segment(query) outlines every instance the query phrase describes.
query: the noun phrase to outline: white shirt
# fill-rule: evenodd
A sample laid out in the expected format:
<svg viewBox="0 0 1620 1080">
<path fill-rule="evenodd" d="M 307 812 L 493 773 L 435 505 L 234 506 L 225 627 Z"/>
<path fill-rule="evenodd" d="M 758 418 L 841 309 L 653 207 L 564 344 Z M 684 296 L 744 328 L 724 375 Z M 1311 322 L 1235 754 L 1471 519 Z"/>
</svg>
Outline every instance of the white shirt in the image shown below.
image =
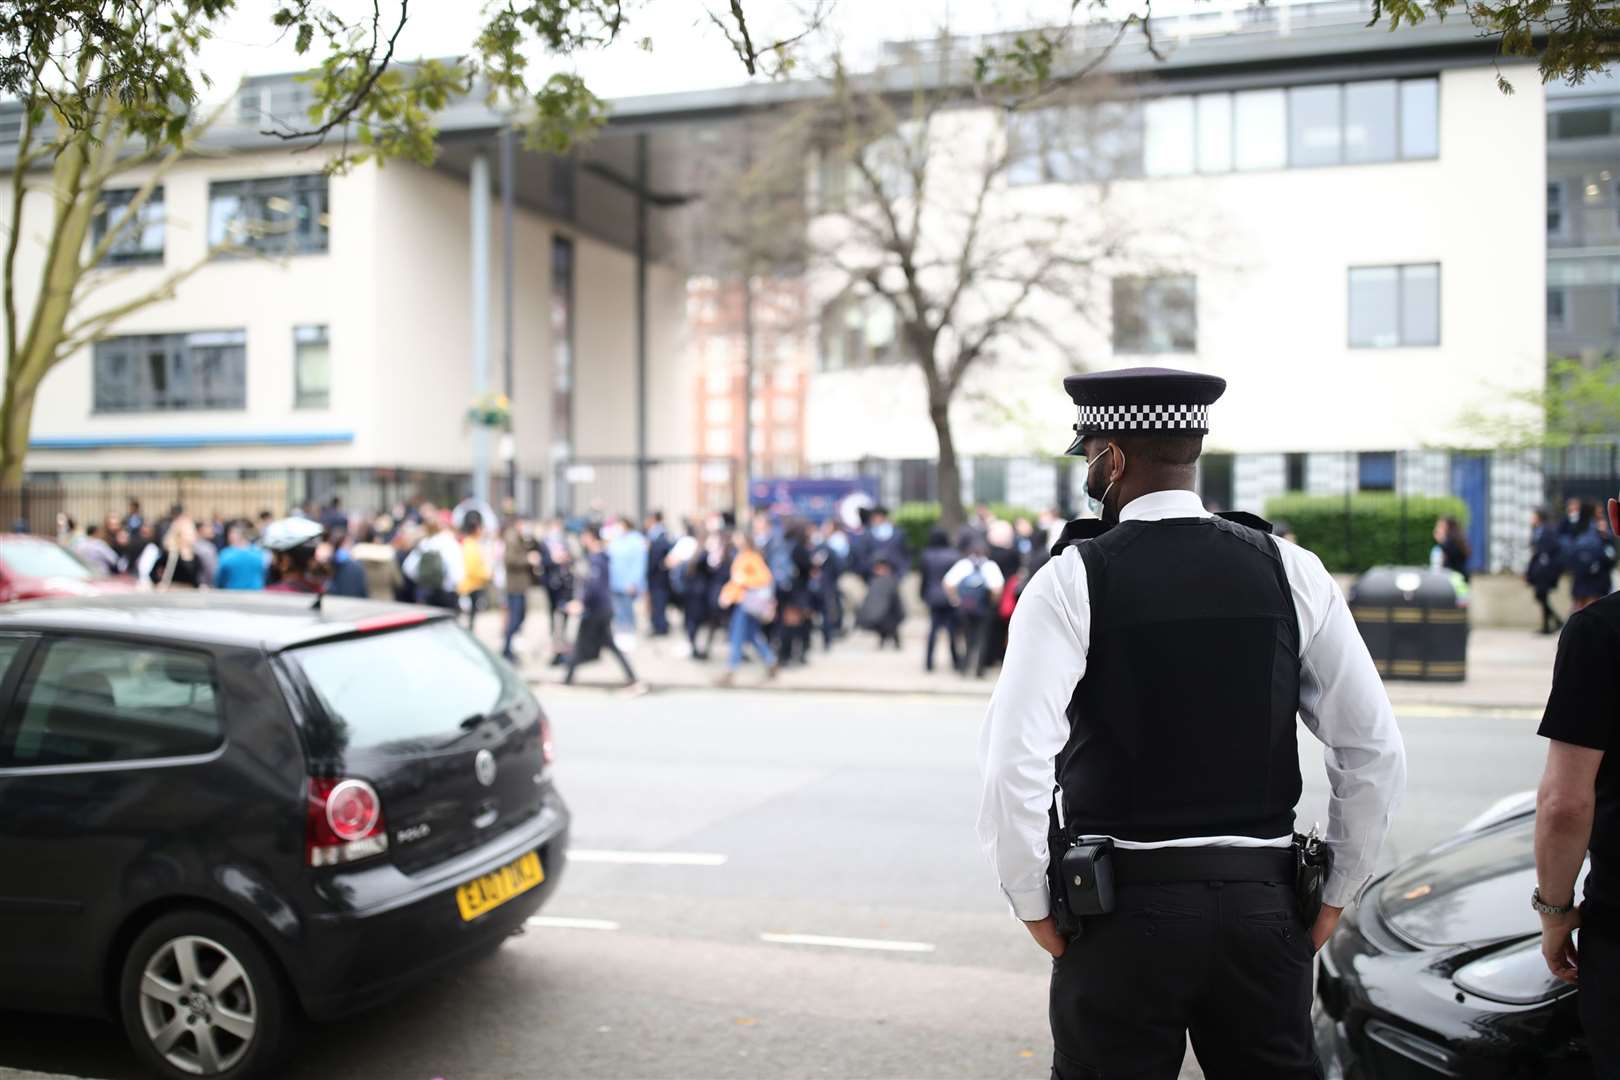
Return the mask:
<svg viewBox="0 0 1620 1080">
<path fill-rule="evenodd" d="M 1086 667 L 1090 630 L 1088 579 L 1079 552 L 1071 547 L 1045 564 L 1026 585 L 1011 620 L 1007 652 L 981 734 L 979 750 L 984 779 L 977 834 L 1016 917 L 1030 922 L 1047 916 L 1048 813 L 1054 786 L 1054 760 L 1071 734 L 1065 711 Z M 1340 589 L 1315 555 L 1279 538 L 1277 542 L 1299 620 L 1301 656 L 1299 715 L 1322 743 L 1331 792 L 1325 841 L 1334 852 L 1334 867 L 1324 887 L 1324 903 L 1344 907 L 1369 879 L 1406 780 L 1404 747 L 1389 700 Z M 1120 510 L 1121 521 L 1210 516 L 1193 491 L 1160 491 L 1135 499 Z M 1124 849 L 1173 846 L 1286 846 L 1291 838 L 1201 836 L 1154 843 L 1115 842 Z"/>
<path fill-rule="evenodd" d="M 444 568 L 444 577 L 441 587 L 444 591 L 456 592 L 464 573 L 464 560 L 461 542 L 451 530 L 444 529 L 434 535 L 423 538 L 406 557 L 401 570 L 407 578 L 415 583 L 422 552 L 430 548 L 440 553 Z"/>
<path fill-rule="evenodd" d="M 997 595 L 1005 585 L 1005 579 L 998 565 L 988 558 L 968 556 L 958 560 L 947 572 L 942 580 L 942 584 L 946 589 L 955 590 L 973 573 L 976 565 L 991 595 Z"/>
</svg>

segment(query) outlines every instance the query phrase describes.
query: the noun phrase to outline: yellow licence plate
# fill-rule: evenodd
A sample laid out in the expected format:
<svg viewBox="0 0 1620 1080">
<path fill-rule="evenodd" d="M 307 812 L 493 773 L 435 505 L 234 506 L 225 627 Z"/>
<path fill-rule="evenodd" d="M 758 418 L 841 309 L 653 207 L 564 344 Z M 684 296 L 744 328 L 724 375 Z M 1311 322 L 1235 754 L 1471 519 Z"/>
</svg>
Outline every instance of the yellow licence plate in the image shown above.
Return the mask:
<svg viewBox="0 0 1620 1080">
<path fill-rule="evenodd" d="M 514 862 L 459 886 L 456 892 L 457 903 L 464 921 L 470 921 L 544 882 L 544 872 L 537 852 L 530 851 Z"/>
</svg>

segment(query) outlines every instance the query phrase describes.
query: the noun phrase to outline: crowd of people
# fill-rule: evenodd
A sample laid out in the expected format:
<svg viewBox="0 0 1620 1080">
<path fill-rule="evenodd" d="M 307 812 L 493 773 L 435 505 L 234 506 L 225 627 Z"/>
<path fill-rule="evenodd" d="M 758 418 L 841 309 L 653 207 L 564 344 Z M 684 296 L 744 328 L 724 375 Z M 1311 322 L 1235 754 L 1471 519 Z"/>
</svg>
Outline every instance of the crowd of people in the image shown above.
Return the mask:
<svg viewBox="0 0 1620 1080">
<path fill-rule="evenodd" d="M 1565 574 L 1569 574 L 1572 611 L 1582 610 L 1613 591 L 1613 576 L 1617 565 L 1616 544 L 1607 517 L 1592 503 L 1572 498 L 1567 500 L 1565 516 L 1558 520 L 1546 510 L 1536 510 L 1532 520 L 1531 557 L 1525 575 L 1540 607 L 1542 634 L 1552 634 L 1561 630 L 1564 621 L 1551 606 L 1551 597 Z"/>
</svg>

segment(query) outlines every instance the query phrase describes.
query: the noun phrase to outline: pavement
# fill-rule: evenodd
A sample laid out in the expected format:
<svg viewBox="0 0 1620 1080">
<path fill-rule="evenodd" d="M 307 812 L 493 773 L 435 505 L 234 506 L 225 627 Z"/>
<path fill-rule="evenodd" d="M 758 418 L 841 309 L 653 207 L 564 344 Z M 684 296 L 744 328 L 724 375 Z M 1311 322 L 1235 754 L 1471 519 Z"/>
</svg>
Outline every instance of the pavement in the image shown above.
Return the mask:
<svg viewBox="0 0 1620 1080">
<path fill-rule="evenodd" d="M 786 668 L 770 681 L 757 662 L 747 662 L 738 674 L 738 684 L 759 690 L 942 695 L 987 700 L 995 682 L 995 668 L 980 680 L 952 672 L 942 640 L 935 673 L 925 672 L 922 661 L 928 620 L 913 614 L 901 627 L 901 649 L 878 648 L 874 634 L 853 631 L 824 652 L 817 636 L 808 665 Z M 1549 690 L 1557 638 L 1517 629 L 1475 628 L 1469 636 L 1467 678 L 1459 682 L 1386 681 L 1386 688 L 1396 709 L 1436 708 L 1541 714 Z M 651 637 L 644 623 L 628 651 L 639 678 L 654 690 L 709 689 L 724 670 L 725 638 L 717 634 L 708 662 L 692 660 L 677 617 L 672 617 L 673 629 L 667 637 Z M 542 614 L 531 616 L 531 626 L 517 648 L 526 677 L 536 685 L 560 684 L 563 669 L 546 664 L 553 651 Z M 575 681 L 583 686 L 608 687 L 622 685 L 622 671 L 610 656 L 580 667 Z M 479 616 L 479 635 L 498 649 L 503 613 L 495 611 Z"/>
<path fill-rule="evenodd" d="M 538 921 L 489 960 L 452 972 L 382 1007 L 305 1033 L 284 1080 L 523 1080 L 527 1078 L 754 1077 L 764 1080 L 834 1077 L 1046 1077 L 1051 1047 L 1046 1015 L 1049 962 L 1007 912 L 973 834 L 979 787 L 974 749 L 983 704 L 966 695 L 685 690 L 626 700 L 595 688 L 544 688 L 540 692 L 554 723 L 558 784 L 574 811 L 572 862 Z M 1543 755 L 1533 722 L 1520 716 L 1415 707 L 1401 710 L 1412 782 L 1380 859 L 1386 867 L 1435 843 L 1503 794 L 1535 787 Z M 117 1028 L 106 1023 L 0 1012 L 0 1075 L 10 1080 L 62 1077 L 134 1080 L 139 1076 Z M 1319 745 L 1301 730 L 1302 823 L 1325 819 L 1326 784 Z M 1189 1053 L 1181 1080 L 1203 1075 Z"/>
</svg>

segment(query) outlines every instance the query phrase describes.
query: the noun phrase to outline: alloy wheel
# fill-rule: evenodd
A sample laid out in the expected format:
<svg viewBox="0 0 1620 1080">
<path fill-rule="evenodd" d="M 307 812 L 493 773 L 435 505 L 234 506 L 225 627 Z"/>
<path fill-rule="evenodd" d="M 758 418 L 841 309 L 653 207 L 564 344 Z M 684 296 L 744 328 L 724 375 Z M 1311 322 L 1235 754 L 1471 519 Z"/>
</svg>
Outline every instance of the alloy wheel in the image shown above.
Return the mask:
<svg viewBox="0 0 1620 1080">
<path fill-rule="evenodd" d="M 258 1020 L 257 1002 L 251 980 L 241 962 L 223 945 L 207 937 L 188 935 L 171 939 L 154 952 L 144 968 L 139 988 L 141 1020 L 150 1044 L 175 1068 L 192 1075 L 211 1076 L 226 1072 L 240 1062 L 252 1044 Z"/>
</svg>

